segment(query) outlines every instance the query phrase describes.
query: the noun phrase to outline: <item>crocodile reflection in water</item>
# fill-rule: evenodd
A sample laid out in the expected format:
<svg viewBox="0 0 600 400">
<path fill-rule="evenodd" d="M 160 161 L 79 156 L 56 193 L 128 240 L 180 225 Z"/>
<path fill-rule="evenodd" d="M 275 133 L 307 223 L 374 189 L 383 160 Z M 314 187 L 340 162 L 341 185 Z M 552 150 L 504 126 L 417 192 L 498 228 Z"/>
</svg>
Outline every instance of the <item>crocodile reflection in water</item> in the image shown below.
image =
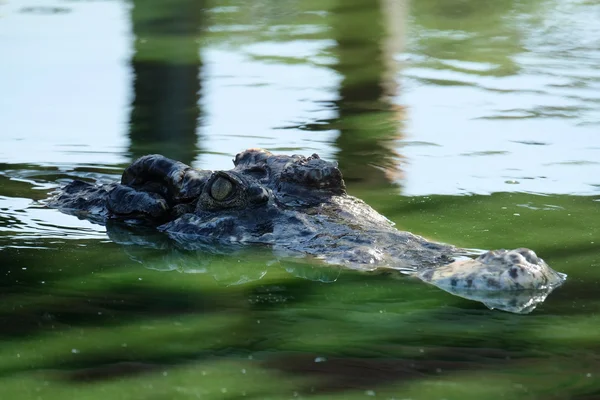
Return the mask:
<svg viewBox="0 0 600 400">
<path fill-rule="evenodd" d="M 467 252 L 448 245 L 431 242 L 417 235 L 397 230 L 391 222 L 362 201 L 347 194 L 341 172 L 334 163 L 322 160 L 315 154 L 309 157 L 278 155 L 259 149 L 249 149 L 235 156 L 233 169 L 226 171 L 198 170 L 159 155 L 143 156 L 124 171 L 120 183 L 96 185 L 80 181 L 71 182 L 48 201 L 48 206 L 100 223 L 117 220 L 132 226 L 150 226 L 165 234 L 179 247 L 186 249 L 221 245 L 225 243 L 270 245 L 279 252 L 314 256 L 326 262 L 364 271 L 395 270 L 410 274 L 453 294 L 483 302 L 490 307 L 513 312 L 529 312 L 565 279 L 565 275 L 553 270 L 530 249 L 488 251 L 475 259 L 466 257 Z"/>
</svg>

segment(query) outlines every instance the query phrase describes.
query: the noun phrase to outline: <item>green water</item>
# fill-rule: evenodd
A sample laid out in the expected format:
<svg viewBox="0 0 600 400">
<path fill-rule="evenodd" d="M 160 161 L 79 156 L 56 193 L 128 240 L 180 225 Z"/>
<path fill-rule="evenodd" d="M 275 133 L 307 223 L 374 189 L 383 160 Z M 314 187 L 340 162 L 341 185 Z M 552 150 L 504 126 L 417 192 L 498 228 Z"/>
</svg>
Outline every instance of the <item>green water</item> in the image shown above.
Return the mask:
<svg viewBox="0 0 600 400">
<path fill-rule="evenodd" d="M 275 399 L 298 398 L 470 399 L 493 398 L 524 399 L 600 398 L 599 206 L 600 98 L 600 3 L 582 0 L 414 0 L 291 0 L 55 1 L 11 0 L 0 4 L 0 221 L 0 399 Z M 218 252 L 178 253 L 140 235 L 128 244 L 116 244 L 102 227 L 47 209 L 39 202 L 60 184 L 76 177 L 102 182 L 117 180 L 121 170 L 139 155 L 158 152 L 201 168 L 229 168 L 234 154 L 248 147 L 263 147 L 276 152 L 311 154 L 338 161 L 351 194 L 358 196 L 406 230 L 471 249 L 530 247 L 569 280 L 528 316 L 493 311 L 414 280 L 364 274 L 297 260 L 281 260 L 268 248 L 241 248 Z"/>
</svg>

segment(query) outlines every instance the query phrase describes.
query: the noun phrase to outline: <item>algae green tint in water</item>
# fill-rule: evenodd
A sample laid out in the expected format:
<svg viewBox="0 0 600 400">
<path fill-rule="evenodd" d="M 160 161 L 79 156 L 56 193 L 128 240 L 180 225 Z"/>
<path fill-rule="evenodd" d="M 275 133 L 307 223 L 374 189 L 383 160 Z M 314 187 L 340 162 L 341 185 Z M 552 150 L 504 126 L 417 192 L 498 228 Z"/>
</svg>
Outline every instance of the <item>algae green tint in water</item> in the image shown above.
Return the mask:
<svg viewBox="0 0 600 400">
<path fill-rule="evenodd" d="M 330 398 L 481 399 L 594 398 L 600 396 L 598 265 L 600 114 L 600 5 L 593 1 L 367 0 L 295 1 L 11 1 L 0 3 L 0 269 L 3 300 L 0 309 L 0 399 L 231 399 Z M 351 194 L 360 197 L 402 228 L 442 242 L 475 249 L 529 247 L 569 279 L 532 313 L 525 316 L 493 311 L 414 280 L 356 273 L 302 259 L 282 261 L 269 248 L 241 248 L 218 252 L 179 252 L 150 245 L 145 234 L 122 246 L 111 241 L 104 228 L 45 208 L 38 202 L 55 188 L 73 178 L 102 182 L 117 181 L 123 168 L 141 154 L 158 152 L 205 169 L 229 169 L 234 153 L 250 147 L 263 147 L 275 152 L 319 155 L 339 162 Z"/>
</svg>

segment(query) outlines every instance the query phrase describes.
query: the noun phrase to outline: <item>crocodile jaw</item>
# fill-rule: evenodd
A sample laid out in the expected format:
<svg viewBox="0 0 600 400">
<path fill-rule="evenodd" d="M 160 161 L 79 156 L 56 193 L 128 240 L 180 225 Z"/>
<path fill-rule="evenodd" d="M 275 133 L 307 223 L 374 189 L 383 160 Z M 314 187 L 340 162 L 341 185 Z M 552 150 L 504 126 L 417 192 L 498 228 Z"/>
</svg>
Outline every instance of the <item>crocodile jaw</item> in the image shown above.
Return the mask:
<svg viewBox="0 0 600 400">
<path fill-rule="evenodd" d="M 468 299 L 481 302 L 491 309 L 495 308 L 510 312 L 523 314 L 530 312 L 540 303 L 557 287 L 565 281 L 566 275 L 555 271 L 551 268 L 531 250 L 522 248 L 514 250 L 501 250 L 489 251 L 474 259 L 459 260 L 443 266 L 429 268 L 420 271 L 415 275 L 420 279 L 452 294 Z"/>
</svg>

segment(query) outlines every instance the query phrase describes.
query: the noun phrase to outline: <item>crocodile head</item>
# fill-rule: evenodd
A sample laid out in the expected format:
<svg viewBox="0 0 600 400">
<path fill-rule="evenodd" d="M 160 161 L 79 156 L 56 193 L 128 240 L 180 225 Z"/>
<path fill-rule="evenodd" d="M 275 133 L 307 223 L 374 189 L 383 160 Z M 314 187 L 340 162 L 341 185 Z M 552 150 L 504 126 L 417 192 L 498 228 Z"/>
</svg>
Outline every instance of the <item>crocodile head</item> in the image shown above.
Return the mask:
<svg viewBox="0 0 600 400">
<path fill-rule="evenodd" d="M 340 171 L 335 163 L 325 161 L 315 154 L 309 157 L 297 155 L 275 155 L 263 149 L 249 149 L 235 156 L 233 169 L 220 171 L 199 170 L 159 155 L 149 155 L 140 158 L 124 170 L 120 183 L 100 186 L 75 180 L 61 190 L 48 204 L 63 211 L 103 223 L 107 220 L 120 220 L 130 224 L 152 225 L 182 238 L 193 236 L 195 240 L 253 241 L 271 243 L 274 225 L 295 229 L 297 233 L 302 234 L 306 215 L 310 209 L 327 202 L 334 196 L 345 195 L 345 185 Z"/>
<path fill-rule="evenodd" d="M 390 221 L 357 198 L 347 195 L 341 173 L 336 164 L 322 160 L 319 156 L 275 155 L 265 150 L 250 149 L 236 155 L 233 169 L 219 171 L 199 170 L 159 155 L 144 156 L 125 169 L 120 182 L 102 185 L 75 181 L 60 190 L 47 204 L 62 211 L 106 225 L 109 233 L 117 242 L 127 236 L 118 224 L 136 228 L 143 224 L 154 232 L 161 231 L 160 237 L 180 248 L 202 250 L 243 243 L 269 244 L 279 256 L 311 256 L 329 263 L 366 271 L 389 269 L 415 275 L 422 280 L 459 296 L 483 302 L 491 308 L 498 308 L 513 312 L 529 312 L 563 281 L 565 276 L 554 271 L 531 251 L 526 249 L 490 251 L 475 259 L 453 261 L 460 252 L 451 246 L 431 242 L 419 236 L 395 229 Z M 124 242 L 144 243 L 144 238 L 135 233 Z"/>
</svg>

